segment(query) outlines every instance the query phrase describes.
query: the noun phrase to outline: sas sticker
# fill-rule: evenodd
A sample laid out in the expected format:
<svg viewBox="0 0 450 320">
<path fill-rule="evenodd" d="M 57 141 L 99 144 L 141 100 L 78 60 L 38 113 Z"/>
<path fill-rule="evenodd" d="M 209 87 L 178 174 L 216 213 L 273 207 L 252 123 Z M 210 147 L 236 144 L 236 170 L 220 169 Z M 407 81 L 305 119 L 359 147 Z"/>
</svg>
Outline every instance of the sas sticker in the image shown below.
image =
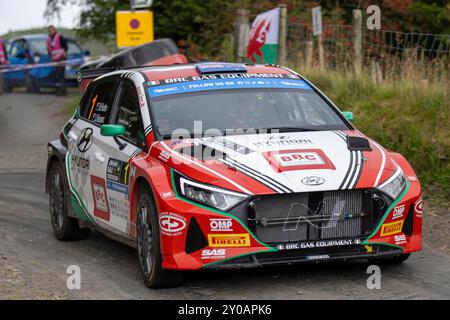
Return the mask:
<svg viewBox="0 0 450 320">
<path fill-rule="evenodd" d="M 382 237 L 384 236 L 388 236 L 396 234 L 401 232 L 403 226 L 404 220 L 401 221 L 388 223 L 382 225 L 381 230 L 380 236 Z"/>
<path fill-rule="evenodd" d="M 208 234 L 208 239 L 210 248 L 211 247 L 246 247 L 250 246 L 250 237 L 248 233 L 246 234 Z"/>
</svg>

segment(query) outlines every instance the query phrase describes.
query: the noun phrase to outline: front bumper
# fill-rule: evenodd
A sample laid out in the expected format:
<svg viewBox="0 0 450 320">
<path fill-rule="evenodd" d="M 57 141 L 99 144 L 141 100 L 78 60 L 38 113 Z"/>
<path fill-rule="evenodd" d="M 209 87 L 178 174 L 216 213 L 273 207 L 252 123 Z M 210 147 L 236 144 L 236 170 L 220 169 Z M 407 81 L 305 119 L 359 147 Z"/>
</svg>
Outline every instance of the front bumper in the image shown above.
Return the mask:
<svg viewBox="0 0 450 320">
<path fill-rule="evenodd" d="M 404 192 L 394 201 L 389 202 L 380 213 L 374 225 L 363 234 L 357 236 L 350 233 L 336 237 L 330 236 L 326 239 L 311 238 L 294 241 L 265 235 L 262 242 L 260 230 L 253 224 L 254 218 L 249 213 L 249 203 L 244 203 L 227 213 L 212 209 L 180 197 L 172 184 L 171 194 L 163 191 L 165 197 L 158 200 L 158 207 L 161 227 L 161 216 L 168 223 L 173 220 L 183 221 L 186 227 L 181 231 L 161 230 L 161 248 L 164 268 L 182 270 L 245 268 L 269 265 L 284 265 L 322 261 L 348 260 L 395 256 L 421 250 L 422 244 L 421 232 L 422 226 L 422 213 L 418 205 L 421 201 L 419 182 L 408 182 Z M 294 236 L 299 237 L 298 233 Z"/>
</svg>

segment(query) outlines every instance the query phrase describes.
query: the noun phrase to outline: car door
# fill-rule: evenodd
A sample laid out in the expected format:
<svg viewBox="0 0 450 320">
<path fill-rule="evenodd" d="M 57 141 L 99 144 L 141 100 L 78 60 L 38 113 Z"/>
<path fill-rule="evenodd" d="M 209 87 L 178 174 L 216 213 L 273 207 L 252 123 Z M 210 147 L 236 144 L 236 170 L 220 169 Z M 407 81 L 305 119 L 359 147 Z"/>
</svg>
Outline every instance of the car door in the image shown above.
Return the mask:
<svg viewBox="0 0 450 320">
<path fill-rule="evenodd" d="M 8 55 L 8 59 L 11 67 L 19 67 L 22 65 L 28 64 L 30 62 L 26 48 L 26 41 L 22 39 L 18 39 L 13 41 L 10 45 L 10 49 Z M 20 83 L 24 83 L 26 73 L 25 69 L 23 70 L 14 71 L 5 73 L 4 78 L 8 80 L 14 81 L 15 84 Z"/>
<path fill-rule="evenodd" d="M 123 80 L 119 88 L 110 123 L 124 126 L 126 131 L 125 135 L 116 138 L 110 137 L 94 137 L 94 143 L 93 147 L 95 159 L 92 164 L 92 171 L 93 191 L 101 197 L 103 188 L 106 184 L 106 202 L 105 206 L 108 210 L 108 219 L 107 223 L 113 232 L 125 236 L 129 235 L 130 221 L 129 168 L 130 160 L 133 156 L 138 154 L 144 149 L 145 139 L 144 130 L 137 92 L 134 84 L 130 81 Z M 102 208 L 96 208 L 97 211 Z"/>
<path fill-rule="evenodd" d="M 107 200 L 105 181 L 98 178 L 95 174 L 95 161 L 100 162 L 103 160 L 98 155 L 99 153 L 97 149 L 98 141 L 101 137 L 100 130 L 101 125 L 108 123 L 111 113 L 116 93 L 118 81 L 113 79 L 109 80 L 106 79 L 90 86 L 89 90 L 85 94 L 82 99 L 79 118 L 73 121 L 72 127 L 67 135 L 68 143 L 68 154 L 66 160 L 66 167 L 68 174 L 69 185 L 73 195 L 84 210 L 88 215 L 88 219 L 100 225 L 109 222 L 109 206 Z"/>
</svg>

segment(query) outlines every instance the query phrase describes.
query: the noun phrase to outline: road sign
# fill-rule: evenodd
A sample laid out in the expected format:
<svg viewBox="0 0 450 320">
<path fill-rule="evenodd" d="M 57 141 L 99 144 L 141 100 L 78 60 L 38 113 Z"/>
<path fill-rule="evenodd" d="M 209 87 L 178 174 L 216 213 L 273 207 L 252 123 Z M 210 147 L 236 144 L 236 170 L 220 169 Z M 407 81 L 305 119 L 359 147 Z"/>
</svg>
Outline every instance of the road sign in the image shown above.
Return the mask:
<svg viewBox="0 0 450 320">
<path fill-rule="evenodd" d="M 150 42 L 154 40 L 154 29 L 153 12 L 145 10 L 140 11 L 116 11 L 116 39 L 117 47 L 121 48 L 135 46 Z"/>
<path fill-rule="evenodd" d="M 130 0 L 131 4 L 131 8 L 134 9 L 139 9 L 148 8 L 152 6 L 153 0 Z"/>
<path fill-rule="evenodd" d="M 313 28 L 313 34 L 314 36 L 321 35 L 322 33 L 322 21 L 321 8 L 319 5 L 318 7 L 314 7 L 312 10 Z"/>
</svg>

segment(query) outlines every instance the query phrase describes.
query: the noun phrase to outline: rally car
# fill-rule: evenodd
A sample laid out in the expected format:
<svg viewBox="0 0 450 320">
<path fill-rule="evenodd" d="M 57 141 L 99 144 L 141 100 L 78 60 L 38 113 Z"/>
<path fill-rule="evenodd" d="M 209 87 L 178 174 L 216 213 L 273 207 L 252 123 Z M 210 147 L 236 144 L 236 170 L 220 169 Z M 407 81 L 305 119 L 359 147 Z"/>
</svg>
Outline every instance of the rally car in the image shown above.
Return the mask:
<svg viewBox="0 0 450 320">
<path fill-rule="evenodd" d="M 109 72 L 90 81 L 75 114 L 63 128 L 60 139 L 48 143 L 47 187 L 52 225 L 56 238 L 62 240 L 84 239 L 92 228 L 137 248 L 139 264 L 146 286 L 155 288 L 179 285 L 183 270 L 238 268 L 310 262 L 357 259 L 395 263 L 405 261 L 412 252 L 421 250 L 422 202 L 419 180 L 403 155 L 385 149 L 352 126 L 352 112 L 342 112 L 316 87 L 296 72 L 280 66 L 221 63 L 200 63 L 178 65 L 145 67 Z"/>
</svg>

